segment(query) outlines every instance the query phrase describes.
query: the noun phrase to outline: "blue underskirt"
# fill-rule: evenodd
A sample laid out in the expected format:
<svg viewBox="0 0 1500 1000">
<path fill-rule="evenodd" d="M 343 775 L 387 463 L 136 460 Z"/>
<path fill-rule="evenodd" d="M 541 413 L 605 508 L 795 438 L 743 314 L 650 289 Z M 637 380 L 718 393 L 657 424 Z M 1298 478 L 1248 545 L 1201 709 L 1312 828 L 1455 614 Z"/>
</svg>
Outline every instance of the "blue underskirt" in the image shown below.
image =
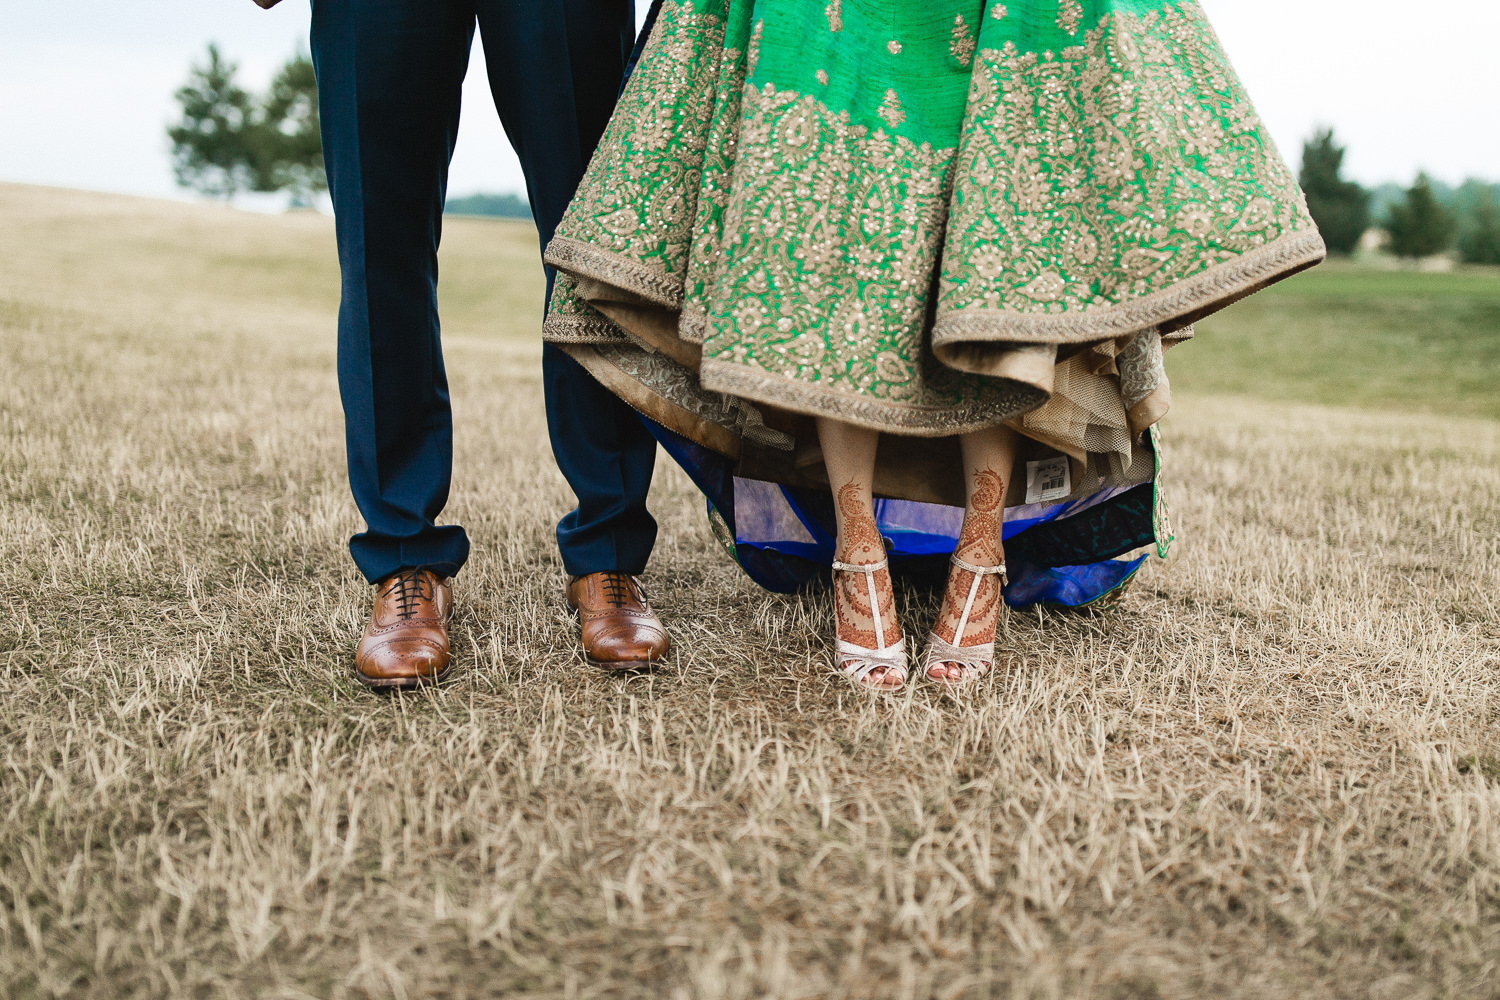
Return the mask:
<svg viewBox="0 0 1500 1000">
<path fill-rule="evenodd" d="M 1106 488 L 1091 496 L 1070 501 L 1007 509 L 1003 530 L 1009 579 L 1003 595 L 1008 605 L 1019 608 L 1042 604 L 1078 608 L 1098 601 L 1126 585 L 1148 556 L 1118 557 L 1158 543 L 1155 518 L 1156 483 L 1148 482 L 1136 486 Z M 709 520 L 717 538 L 749 577 L 769 592 L 792 593 L 829 578 L 836 537 L 835 515 L 830 492 L 736 477 L 729 459 L 643 417 L 652 434 L 706 496 Z M 883 498 L 875 503 L 876 522 L 887 543 L 893 575 L 921 585 L 942 586 L 963 521 L 962 508 Z"/>
</svg>

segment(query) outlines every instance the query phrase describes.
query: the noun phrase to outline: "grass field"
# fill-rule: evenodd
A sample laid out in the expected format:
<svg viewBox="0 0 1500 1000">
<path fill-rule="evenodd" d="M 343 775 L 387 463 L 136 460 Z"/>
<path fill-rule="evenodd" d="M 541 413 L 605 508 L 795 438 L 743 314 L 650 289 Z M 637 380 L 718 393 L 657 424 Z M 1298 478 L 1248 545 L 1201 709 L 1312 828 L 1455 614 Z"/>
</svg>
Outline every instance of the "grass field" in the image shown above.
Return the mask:
<svg viewBox="0 0 1500 1000">
<path fill-rule="evenodd" d="M 357 687 L 347 670 L 370 598 L 343 549 L 358 520 L 347 495 L 333 364 L 334 259 L 330 221 L 0 185 L 0 995 L 7 997 L 1083 998 L 1500 998 L 1500 329 L 1496 275 L 1373 275 L 1332 267 L 1234 308 L 1170 356 L 1179 401 L 1165 431 L 1178 545 L 1109 613 L 1012 615 L 998 671 L 963 700 L 920 684 L 896 700 L 866 701 L 828 678 L 827 601 L 760 594 L 717 551 L 686 478 L 663 463 L 651 501 L 664 530 L 647 582 L 678 643 L 664 671 L 628 681 L 599 675 L 578 662 L 550 528 L 569 500 L 545 445 L 535 332 L 540 284 L 529 227 L 459 219 L 446 232 L 443 292 L 459 469 L 449 516 L 470 527 L 476 555 L 458 581 L 457 680 L 436 693 L 381 699 Z M 907 594 L 907 622 L 924 625 L 936 602 Z"/>
<path fill-rule="evenodd" d="M 1193 348 L 1173 356 L 1173 380 L 1197 393 L 1229 393 L 1269 399 L 1500 419 L 1500 269 L 1487 268 L 1440 274 L 1363 269 L 1346 261 L 1332 261 L 1274 287 L 1201 324 Z"/>
</svg>

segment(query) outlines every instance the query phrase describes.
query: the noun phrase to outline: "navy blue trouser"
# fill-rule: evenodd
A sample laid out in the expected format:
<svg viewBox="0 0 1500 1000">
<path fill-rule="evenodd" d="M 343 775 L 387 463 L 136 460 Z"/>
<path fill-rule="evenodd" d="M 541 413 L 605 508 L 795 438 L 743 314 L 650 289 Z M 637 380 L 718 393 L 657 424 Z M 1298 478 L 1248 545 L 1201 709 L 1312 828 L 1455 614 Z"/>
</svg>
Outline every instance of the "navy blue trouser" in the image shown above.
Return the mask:
<svg viewBox="0 0 1500 1000">
<path fill-rule="evenodd" d="M 493 99 L 523 168 L 542 246 L 550 240 L 610 116 L 633 39 L 633 0 L 314 0 L 310 43 L 317 74 L 324 152 L 334 209 L 343 282 L 338 331 L 338 371 L 352 493 L 368 529 L 350 540 L 351 555 L 372 583 L 401 569 L 423 567 L 452 576 L 466 561 L 470 545 L 462 526 L 434 524 L 448 497 L 452 468 L 452 419 L 436 314 L 437 256 L 448 169 L 459 124 L 461 91 L 476 22 L 483 40 Z M 553 452 L 579 503 L 558 525 L 557 539 L 568 573 L 644 570 L 657 529 L 646 508 L 656 444 L 636 414 L 562 351 L 548 344 L 542 356 L 546 409 Z"/>
</svg>

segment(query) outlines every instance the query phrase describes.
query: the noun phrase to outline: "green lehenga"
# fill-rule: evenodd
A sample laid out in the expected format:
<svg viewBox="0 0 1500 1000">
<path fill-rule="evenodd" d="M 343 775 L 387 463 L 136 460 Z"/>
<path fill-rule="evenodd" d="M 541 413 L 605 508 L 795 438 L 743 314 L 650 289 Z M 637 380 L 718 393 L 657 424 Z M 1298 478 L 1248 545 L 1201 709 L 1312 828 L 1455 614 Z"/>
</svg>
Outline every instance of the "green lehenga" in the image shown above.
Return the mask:
<svg viewBox="0 0 1500 1000">
<path fill-rule="evenodd" d="M 546 255 L 561 272 L 544 336 L 567 346 L 599 379 L 650 417 L 741 464 L 747 476 L 805 486 L 822 476 L 810 416 L 832 416 L 908 439 L 882 446 L 876 490 L 889 496 L 962 503 L 954 436 L 1005 422 L 1023 432 L 1034 454 L 1070 457 L 1073 494 L 1150 479 L 1155 461 L 1143 434 L 1170 405 L 1162 350 L 1191 336 L 1193 320 L 1322 259 L 1325 250 L 1294 179 L 1272 145 L 1196 1 L 1167 0 L 667 0 L 579 191 Z"/>
</svg>

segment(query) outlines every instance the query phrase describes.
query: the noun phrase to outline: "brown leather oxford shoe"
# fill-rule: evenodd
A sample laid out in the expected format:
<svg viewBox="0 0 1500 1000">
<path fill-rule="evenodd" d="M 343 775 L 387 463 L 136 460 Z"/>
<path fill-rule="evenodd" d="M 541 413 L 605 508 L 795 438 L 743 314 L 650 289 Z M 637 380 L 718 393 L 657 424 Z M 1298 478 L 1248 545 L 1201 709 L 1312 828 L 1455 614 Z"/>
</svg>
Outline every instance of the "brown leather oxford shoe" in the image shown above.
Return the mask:
<svg viewBox="0 0 1500 1000">
<path fill-rule="evenodd" d="M 384 689 L 408 689 L 441 682 L 451 670 L 448 623 L 453 613 L 452 582 L 427 570 L 403 570 L 378 583 L 371 619 L 358 646 L 355 658 L 355 677 L 366 686 Z"/>
<path fill-rule="evenodd" d="M 647 669 L 668 652 L 669 640 L 664 625 L 648 605 L 644 589 L 635 577 L 620 572 L 599 572 L 571 578 L 567 587 L 567 604 L 579 615 L 585 659 L 592 665 L 614 671 Z"/>
</svg>

